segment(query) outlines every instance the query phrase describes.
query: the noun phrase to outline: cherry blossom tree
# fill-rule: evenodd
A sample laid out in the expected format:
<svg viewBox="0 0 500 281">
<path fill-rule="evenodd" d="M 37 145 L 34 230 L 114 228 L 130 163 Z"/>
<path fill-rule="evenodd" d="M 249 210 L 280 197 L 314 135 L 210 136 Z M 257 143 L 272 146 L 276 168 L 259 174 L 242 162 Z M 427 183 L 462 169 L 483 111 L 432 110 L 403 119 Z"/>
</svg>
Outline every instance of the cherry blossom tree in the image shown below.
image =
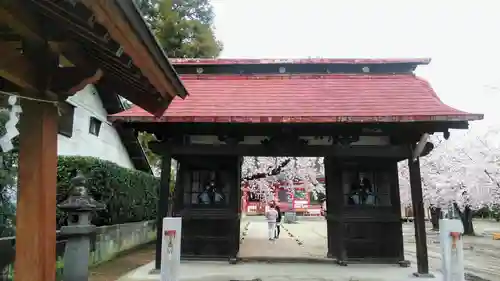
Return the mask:
<svg viewBox="0 0 500 281">
<path fill-rule="evenodd" d="M 490 208 L 498 204 L 500 197 L 500 173 L 498 165 L 500 158 L 500 151 L 498 144 L 499 130 L 490 127 L 485 129 L 472 129 L 468 131 L 454 131 L 449 140 L 444 141 L 440 135 L 433 136 L 431 140 L 435 145 L 434 150 L 428 156 L 421 158 L 421 167 L 422 185 L 424 197 L 424 204 L 431 207 L 431 219 L 433 223 L 433 228 L 438 229 L 438 220 L 441 209 L 452 206 L 454 211 L 457 212 L 463 223 L 466 234 L 475 234 L 472 222 L 472 216 L 474 211 L 484 207 Z M 411 204 L 408 167 L 406 162 L 399 163 L 400 192 L 403 207 Z"/>
<path fill-rule="evenodd" d="M 246 187 L 251 192 L 259 196 L 262 200 L 266 202 L 274 199 L 274 193 L 276 186 L 282 185 L 290 191 L 294 189 L 294 183 L 299 181 L 303 183 L 307 192 L 312 192 L 313 196 L 320 196 L 325 193 L 324 185 L 318 181 L 318 177 L 323 176 L 324 172 L 323 158 L 319 157 L 295 157 L 291 158 L 285 157 L 245 157 L 242 166 L 242 186 Z"/>
</svg>

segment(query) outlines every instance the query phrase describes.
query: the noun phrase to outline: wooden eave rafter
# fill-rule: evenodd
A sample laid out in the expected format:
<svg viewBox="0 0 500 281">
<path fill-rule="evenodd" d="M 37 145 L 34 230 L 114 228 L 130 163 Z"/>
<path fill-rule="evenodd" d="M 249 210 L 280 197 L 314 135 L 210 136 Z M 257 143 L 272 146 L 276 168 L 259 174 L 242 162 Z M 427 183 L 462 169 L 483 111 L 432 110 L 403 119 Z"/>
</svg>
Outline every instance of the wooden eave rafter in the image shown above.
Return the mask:
<svg viewBox="0 0 500 281">
<path fill-rule="evenodd" d="M 174 87 L 172 79 L 166 77 L 165 72 L 156 62 L 150 51 L 142 42 L 137 33 L 123 14 L 121 9 L 116 5 L 115 1 L 101 0 L 82 0 L 83 4 L 92 11 L 99 23 L 106 27 L 111 37 L 122 46 L 123 50 L 133 60 L 134 64 L 138 66 L 151 83 L 165 100 L 169 101 L 177 95 L 185 96 L 185 90 L 180 81 L 175 81 L 180 84 Z M 158 111 L 155 115 L 159 115 Z"/>
<path fill-rule="evenodd" d="M 133 128 L 127 127 L 122 124 L 113 124 L 128 153 L 136 169 L 152 174 L 152 170 L 145 153 L 135 134 L 135 130 Z M 110 81 L 105 78 L 98 82 L 95 86 L 102 101 L 103 105 L 108 113 L 109 114 L 120 112 L 124 110 L 124 108 L 117 93 L 116 88 Z"/>
<path fill-rule="evenodd" d="M 40 43 L 44 42 L 43 34 L 39 23 L 36 22 L 36 18 L 24 12 L 26 9 L 26 7 L 22 7 L 21 1 L 17 0 L 0 0 L 0 23 L 8 25 L 11 29 L 24 38 L 33 41 Z"/>
<path fill-rule="evenodd" d="M 112 76 L 113 83 L 128 91 L 118 93 L 156 116 L 162 114 L 176 94 L 184 98 L 187 93 L 178 76 L 144 22 L 141 15 L 131 1 L 118 1 L 110 0 L 108 4 L 103 1 L 99 5 L 114 5 L 115 10 L 109 11 L 108 7 L 98 13 L 106 12 L 105 17 L 112 16 L 112 20 L 104 18 L 104 25 L 99 21 L 93 10 L 88 8 L 82 1 L 19 0 L 33 7 L 37 15 L 42 17 L 46 22 L 44 29 L 47 33 L 47 39 L 52 47 L 64 46 L 57 51 L 65 61 L 65 67 L 68 61 L 80 68 L 83 66 L 73 59 L 76 52 L 90 68 L 84 67 L 85 71 L 94 74 L 97 66 L 103 71 L 106 78 Z M 167 87 L 164 93 L 170 93 L 162 95 L 160 86 Z M 151 75 L 155 75 L 153 80 L 158 82 L 155 86 L 151 81 Z M 119 29 L 115 26 L 116 22 L 120 25 Z M 89 2 L 91 6 L 97 3 Z M 131 50 L 133 56 L 128 54 Z M 73 49 L 74 45 L 78 49 Z"/>
<path fill-rule="evenodd" d="M 103 78 L 106 82 L 103 84 L 109 85 L 113 85 L 113 94 L 117 93 L 135 103 L 140 99 L 140 106 L 149 111 L 160 110 L 164 107 L 158 106 L 158 102 L 153 95 L 149 95 L 146 91 L 138 90 L 138 88 L 142 89 L 144 85 L 136 85 L 140 82 L 135 82 L 130 79 L 125 83 L 118 78 L 116 74 L 108 73 Z M 95 69 L 98 62 L 94 63 L 81 55 L 85 52 L 77 44 L 70 42 L 49 42 L 51 48 L 63 54 L 73 63 L 85 69 Z"/>
</svg>

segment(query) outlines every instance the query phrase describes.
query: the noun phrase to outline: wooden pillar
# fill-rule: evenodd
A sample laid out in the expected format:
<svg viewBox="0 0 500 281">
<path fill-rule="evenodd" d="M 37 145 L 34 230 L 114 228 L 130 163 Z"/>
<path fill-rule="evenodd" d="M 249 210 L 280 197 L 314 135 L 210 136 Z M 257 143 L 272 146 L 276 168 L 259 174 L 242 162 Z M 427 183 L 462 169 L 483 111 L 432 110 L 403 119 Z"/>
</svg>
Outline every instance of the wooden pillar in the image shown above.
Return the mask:
<svg viewBox="0 0 500 281">
<path fill-rule="evenodd" d="M 335 247 L 333 246 L 333 242 L 334 238 L 339 238 L 334 236 L 334 230 L 332 222 L 331 222 L 334 205 L 334 185 L 332 169 L 332 165 L 330 157 L 324 157 L 325 175 L 325 188 L 326 212 L 325 214 L 327 222 L 327 258 L 333 258 L 336 253 Z"/>
<path fill-rule="evenodd" d="M 22 112 L 19 126 L 20 134 L 17 207 L 16 214 L 16 244 L 15 281 L 55 280 L 56 266 L 56 202 L 58 111 L 54 103 L 21 99 Z M 26 73 L 25 79 L 31 81 L 29 89 L 22 90 L 22 95 L 47 100 L 48 98 L 46 94 L 58 64 L 58 56 L 51 53 L 47 43 L 42 40 L 22 40 L 23 56 L 31 66 L 31 71 Z"/>
<path fill-rule="evenodd" d="M 422 185 L 421 182 L 420 165 L 419 158 L 414 162 L 411 156 L 408 162 L 410 179 L 412 203 L 414 220 L 416 248 L 417 264 L 417 269 L 416 276 L 428 276 L 429 274 L 428 259 L 427 244 L 425 222 L 425 213 L 423 201 Z"/>
<path fill-rule="evenodd" d="M 233 210 L 236 214 L 236 218 L 234 221 L 233 229 L 234 233 L 233 238 L 234 236 L 233 243 L 233 249 L 232 254 L 229 259 L 230 263 L 236 263 L 240 247 L 240 240 L 241 214 L 242 206 L 241 193 L 242 195 L 241 188 L 241 168 L 243 161 L 243 157 L 239 156 L 235 160 L 235 169 L 233 182 L 234 186 L 230 192 L 231 196 L 231 200 L 234 200 L 234 204 Z M 231 201 L 230 204 L 233 204 Z M 232 195 L 234 192 L 234 196 Z"/>
<path fill-rule="evenodd" d="M 163 218 L 167 216 L 168 212 L 168 206 L 170 194 L 170 187 L 171 165 L 171 154 L 163 154 L 161 174 L 160 187 L 158 194 L 158 201 L 157 224 L 157 237 L 156 242 L 155 265 L 155 269 L 160 270 L 161 268 L 161 257 L 163 230 Z"/>
<path fill-rule="evenodd" d="M 390 165 L 390 182 L 391 180 L 390 193 L 392 211 L 398 218 L 402 218 L 401 211 L 401 204 L 400 195 L 398 171 L 398 166 L 396 161 Z M 399 222 L 398 227 L 398 234 L 396 238 L 397 240 L 392 242 L 397 244 L 399 253 L 400 253 L 399 258 L 399 262 L 398 262 L 401 267 L 410 267 L 410 261 L 405 260 L 404 249 L 403 224 Z"/>
<path fill-rule="evenodd" d="M 345 237 L 344 233 L 345 223 L 343 215 L 344 207 L 344 196 L 342 188 L 341 170 L 338 162 L 334 161 L 335 159 L 331 157 L 325 157 L 324 161 L 325 169 L 326 192 L 327 218 L 327 244 L 328 248 L 327 257 L 332 258 L 336 258 L 338 263 L 341 265 L 346 265 Z"/>
<path fill-rule="evenodd" d="M 58 116 L 57 109 L 54 104 L 40 102 L 28 100 L 22 100 L 21 104 L 23 111 L 20 120 L 19 182 L 17 202 L 16 227 L 15 281 L 55 280 L 56 266 L 56 194 L 57 172 L 57 146 Z"/>
</svg>

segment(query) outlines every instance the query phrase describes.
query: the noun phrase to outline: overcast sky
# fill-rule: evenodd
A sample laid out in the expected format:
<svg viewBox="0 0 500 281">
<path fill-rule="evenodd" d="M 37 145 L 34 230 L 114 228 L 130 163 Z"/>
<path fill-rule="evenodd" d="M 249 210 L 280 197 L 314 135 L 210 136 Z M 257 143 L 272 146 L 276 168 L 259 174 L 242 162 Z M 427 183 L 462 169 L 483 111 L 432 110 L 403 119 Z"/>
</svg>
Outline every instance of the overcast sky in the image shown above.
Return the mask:
<svg viewBox="0 0 500 281">
<path fill-rule="evenodd" d="M 216 15 L 215 21 L 216 35 L 225 45 L 221 57 L 234 58 L 305 58 L 309 57 L 352 58 L 431 57 L 433 62 L 428 66 L 418 68 L 417 74 L 429 80 L 438 94 L 444 102 L 459 109 L 475 113 L 485 113 L 486 123 L 500 123 L 499 103 L 500 99 L 500 0 L 456 0 L 423 0 L 413 1 L 391 0 L 238 0 L 212 0 Z"/>
</svg>

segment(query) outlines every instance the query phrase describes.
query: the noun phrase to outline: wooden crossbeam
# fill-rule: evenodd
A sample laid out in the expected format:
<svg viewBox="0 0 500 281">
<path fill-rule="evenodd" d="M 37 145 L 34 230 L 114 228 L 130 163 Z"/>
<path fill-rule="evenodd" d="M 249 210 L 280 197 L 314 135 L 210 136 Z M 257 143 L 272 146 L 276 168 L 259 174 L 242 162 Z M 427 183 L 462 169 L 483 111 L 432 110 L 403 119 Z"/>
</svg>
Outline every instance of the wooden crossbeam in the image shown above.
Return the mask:
<svg viewBox="0 0 500 281">
<path fill-rule="evenodd" d="M 404 159 L 408 157 L 408 147 L 405 145 L 381 146 L 332 146 L 312 145 L 304 146 L 300 148 L 286 148 L 284 144 L 281 150 L 267 147 L 263 145 L 248 145 L 244 144 L 232 145 L 192 144 L 188 144 L 184 145 L 172 143 L 155 142 L 149 142 L 149 146 L 156 154 L 169 153 L 176 156 L 183 155 L 230 155 L 253 156 L 283 156 L 312 157 L 335 156 L 340 158 L 359 157 L 365 157 Z"/>
<path fill-rule="evenodd" d="M 17 0 L 0 0 L 0 24 L 7 25 L 25 41 L 41 45 L 47 44 L 40 26 L 41 24 L 36 21 L 36 16 L 27 12 L 31 6 L 22 5 L 23 1 Z M 37 89 L 36 80 L 33 75 L 34 69 L 29 58 L 25 57 L 15 46 L 12 42 L 2 42 L 0 45 L 0 52 L 2 55 L 2 60 L 0 60 L 0 76 L 21 87 L 26 89 L 33 90 Z M 95 68 L 92 72 L 86 71 L 80 67 L 58 68 L 52 79 L 53 86 L 48 87 L 48 93 L 63 93 L 63 97 L 74 94 L 89 84 L 97 82 L 102 76 L 103 72 Z M 50 44 L 50 53 L 62 53 L 57 44 Z M 65 58 L 62 62 L 66 65 L 69 64 Z"/>
<path fill-rule="evenodd" d="M 2 54 L 2 58 L 0 61 L 0 76 L 22 88 L 33 90 L 37 88 L 35 75 L 34 77 L 34 68 L 32 62 L 18 50 L 12 47 L 12 45 L 5 42 L 0 42 L 0 54 Z M 87 85 L 97 83 L 104 73 L 99 69 L 94 69 L 94 71 L 87 70 L 81 67 L 59 67 L 53 75 L 51 84 L 48 89 L 48 93 L 66 96 L 72 95 L 81 90 Z"/>
<path fill-rule="evenodd" d="M 42 34 L 43 34 L 40 28 L 40 24 L 36 22 L 36 17 L 26 12 L 30 9 L 21 3 L 25 1 L 17 0 L 0 0 L 0 22 L 7 25 L 17 33 L 28 40 L 32 40 L 40 42 L 44 41 Z"/>
<path fill-rule="evenodd" d="M 20 87 L 32 90 L 36 90 L 36 80 L 33 75 L 34 71 L 34 67 L 33 66 L 26 57 L 22 55 L 20 50 L 15 49 L 9 44 L 5 42 L 0 42 L 0 54 L 3 56 L 0 60 L 0 76 L 15 84 L 20 86 Z"/>
</svg>

